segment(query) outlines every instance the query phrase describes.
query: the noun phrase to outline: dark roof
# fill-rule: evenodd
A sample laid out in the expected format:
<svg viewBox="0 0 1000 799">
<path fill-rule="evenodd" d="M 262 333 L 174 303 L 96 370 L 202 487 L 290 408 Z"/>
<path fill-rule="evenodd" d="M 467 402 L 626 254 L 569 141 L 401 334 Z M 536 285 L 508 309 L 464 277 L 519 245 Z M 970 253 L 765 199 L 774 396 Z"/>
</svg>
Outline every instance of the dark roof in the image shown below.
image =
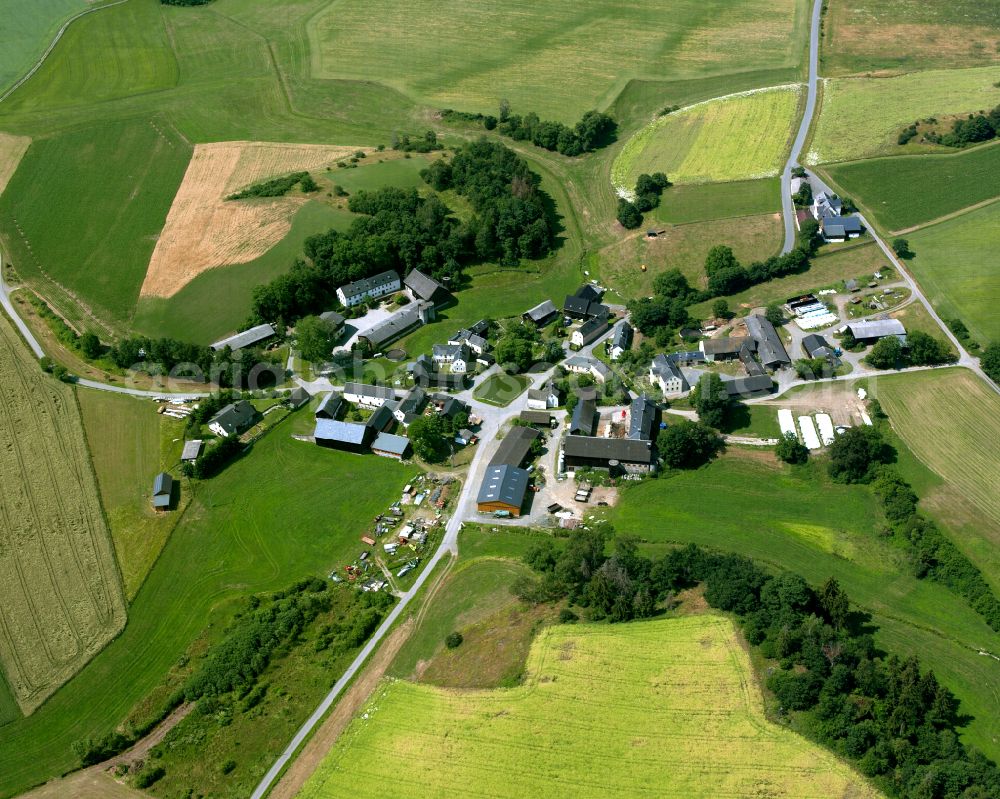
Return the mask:
<svg viewBox="0 0 1000 799">
<path fill-rule="evenodd" d="M 343 315 L 336 311 L 331 310 L 320 314 L 320 318 L 338 328 L 345 323 L 346 319 Z"/>
<path fill-rule="evenodd" d="M 288 396 L 288 402 L 296 409 L 310 402 L 311 396 L 305 388 L 299 386 L 293 389 Z"/>
<path fill-rule="evenodd" d="M 529 454 L 532 442 L 539 437 L 539 432 L 532 427 L 514 426 L 504 438 L 490 462 L 490 466 L 505 465 L 520 467 Z"/>
<path fill-rule="evenodd" d="M 587 436 L 593 436 L 596 426 L 596 420 L 597 412 L 596 397 L 592 396 L 584 397 L 581 396 L 574 409 L 569 430 L 572 433 L 578 433 Z"/>
<path fill-rule="evenodd" d="M 773 385 L 773 381 L 769 375 L 763 375 L 753 376 L 742 378 L 738 378 L 731 380 L 724 380 L 724 384 L 730 396 L 745 396 L 766 391 L 770 391 Z"/>
<path fill-rule="evenodd" d="M 746 371 L 748 376 L 757 376 L 765 373 L 765 369 L 753 356 L 751 348 L 745 345 L 739 351 L 738 356 Z"/>
<path fill-rule="evenodd" d="M 630 412 L 630 425 L 628 437 L 631 439 L 652 440 L 659 421 L 659 408 L 649 397 L 642 395 L 632 401 Z"/>
<path fill-rule="evenodd" d="M 345 297 L 350 297 L 365 293 L 379 287 L 399 281 L 399 277 L 396 272 L 389 270 L 373 276 L 346 284 L 339 289 Z"/>
<path fill-rule="evenodd" d="M 547 299 L 526 312 L 522 315 L 537 324 L 543 322 L 558 312 L 558 310 L 552 301 Z"/>
<path fill-rule="evenodd" d="M 365 426 L 381 431 L 385 429 L 394 419 L 393 411 L 388 402 L 376 409 L 366 421 Z"/>
<path fill-rule="evenodd" d="M 173 485 L 173 477 L 169 474 L 165 472 L 161 472 L 154 477 L 153 492 L 153 498 L 163 496 L 170 497 Z"/>
<path fill-rule="evenodd" d="M 757 343 L 757 352 L 761 362 L 766 366 L 777 365 L 786 365 L 792 363 L 773 324 L 763 316 L 754 314 L 746 317 L 744 321 L 750 335 Z"/>
<path fill-rule="evenodd" d="M 419 303 L 412 303 L 359 334 L 359 338 L 367 340 L 372 347 L 376 349 L 400 337 L 416 326 L 422 323 L 420 312 L 421 308 Z"/>
<path fill-rule="evenodd" d="M 612 347 L 618 347 L 625 349 L 631 346 L 633 335 L 633 330 L 631 326 L 628 322 L 623 320 L 615 328 L 612 340 Z"/>
<path fill-rule="evenodd" d="M 599 301 L 603 293 L 591 284 L 584 284 L 579 287 L 574 296 L 587 300 L 589 302 Z"/>
<path fill-rule="evenodd" d="M 260 342 L 268 339 L 276 335 L 275 329 L 269 324 L 261 324 L 211 344 L 211 349 L 218 351 L 223 349 L 227 346 L 234 351 Z"/>
<path fill-rule="evenodd" d="M 469 407 L 462 401 L 454 397 L 443 395 L 444 398 L 437 400 L 442 403 L 441 412 L 442 414 L 450 417 L 462 413 L 469 413 Z"/>
<path fill-rule="evenodd" d="M 550 425 L 552 416 L 548 411 L 538 410 L 522 410 L 519 416 L 520 420 L 529 424 L 535 424 Z"/>
<path fill-rule="evenodd" d="M 481 319 L 468 327 L 473 334 L 483 336 L 488 332 L 490 324 L 489 320 L 485 319 Z"/>
<path fill-rule="evenodd" d="M 443 294 L 448 294 L 447 289 L 440 283 L 417 269 L 413 269 L 404 279 L 404 284 L 417 296 L 424 300 L 431 301 L 435 301 Z"/>
<path fill-rule="evenodd" d="M 316 418 L 322 418 L 335 419 L 343 403 L 342 395 L 336 392 L 331 392 L 325 396 L 316 409 L 315 414 Z"/>
<path fill-rule="evenodd" d="M 461 360 L 467 363 L 470 359 L 470 351 L 468 347 L 462 343 L 456 344 L 437 344 L 433 345 L 432 353 L 434 359 Z"/>
<path fill-rule="evenodd" d="M 388 386 L 371 385 L 354 382 L 346 382 L 344 388 L 344 393 L 388 400 L 395 399 L 395 390 Z"/>
<path fill-rule="evenodd" d="M 408 453 L 410 446 L 409 438 L 383 432 L 380 432 L 371 445 L 371 449 L 396 455 L 403 457 Z"/>
<path fill-rule="evenodd" d="M 337 441 L 344 443 L 360 445 L 364 444 L 369 431 L 365 425 L 359 423 L 333 420 L 320 418 L 316 420 L 314 431 L 314 438 L 318 440 Z"/>
<path fill-rule="evenodd" d="M 396 409 L 405 415 L 419 411 L 426 400 L 426 393 L 422 387 L 415 386 L 405 395 Z"/>
<path fill-rule="evenodd" d="M 591 301 L 574 295 L 568 295 L 565 299 L 563 309 L 566 313 L 577 314 L 583 316 L 587 314 Z"/>
<path fill-rule="evenodd" d="M 815 352 L 821 348 L 825 348 L 829 349 L 829 345 L 823 336 L 815 334 L 811 334 L 804 337 L 802 341 L 802 346 L 810 358 L 815 357 Z"/>
<path fill-rule="evenodd" d="M 737 355 L 744 344 L 750 344 L 753 348 L 757 345 L 751 338 L 748 342 L 748 337 L 721 337 L 719 338 L 705 339 L 700 344 L 703 352 L 707 355 L 718 355 L 722 354 Z"/>
<path fill-rule="evenodd" d="M 823 231 L 828 235 L 836 236 L 862 232 L 862 227 L 859 220 L 855 217 L 851 216 L 825 216 L 821 221 Z"/>
<path fill-rule="evenodd" d="M 584 322 L 577 331 L 582 335 L 584 343 L 589 343 L 589 341 L 596 337 L 601 333 L 605 331 L 607 327 L 607 321 L 606 317 L 593 317 Z"/>
<path fill-rule="evenodd" d="M 529 480 L 529 474 L 526 470 L 507 465 L 490 465 L 486 470 L 477 499 L 478 504 L 501 502 L 517 508 L 522 507 Z"/>
<path fill-rule="evenodd" d="M 241 432 L 254 423 L 260 415 L 254 406 L 245 400 L 240 400 L 222 408 L 209 420 L 209 424 L 218 424 L 229 434 Z"/>
<path fill-rule="evenodd" d="M 643 463 L 648 464 L 652 462 L 652 447 L 649 441 L 627 438 L 627 439 L 597 438 L 587 436 L 569 435 L 564 439 L 564 453 L 567 458 L 573 457 L 599 459 L 608 461 L 615 460 L 624 463 Z"/>
</svg>

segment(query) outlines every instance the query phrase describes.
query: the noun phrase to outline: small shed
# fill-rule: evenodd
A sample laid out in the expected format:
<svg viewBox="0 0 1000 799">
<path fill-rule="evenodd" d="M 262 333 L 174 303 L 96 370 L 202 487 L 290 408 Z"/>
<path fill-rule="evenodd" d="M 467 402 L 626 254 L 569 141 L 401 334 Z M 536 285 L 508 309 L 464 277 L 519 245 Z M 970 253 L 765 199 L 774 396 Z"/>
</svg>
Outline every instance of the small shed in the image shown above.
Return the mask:
<svg viewBox="0 0 1000 799">
<path fill-rule="evenodd" d="M 173 494 L 174 480 L 172 476 L 165 472 L 161 472 L 154 479 L 152 498 L 152 506 L 155 511 L 160 512 L 166 511 L 171 508 L 173 500 Z"/>
<path fill-rule="evenodd" d="M 182 462 L 190 462 L 196 460 L 199 456 L 203 448 L 203 440 L 198 439 L 185 442 L 182 450 L 181 459 Z"/>
</svg>

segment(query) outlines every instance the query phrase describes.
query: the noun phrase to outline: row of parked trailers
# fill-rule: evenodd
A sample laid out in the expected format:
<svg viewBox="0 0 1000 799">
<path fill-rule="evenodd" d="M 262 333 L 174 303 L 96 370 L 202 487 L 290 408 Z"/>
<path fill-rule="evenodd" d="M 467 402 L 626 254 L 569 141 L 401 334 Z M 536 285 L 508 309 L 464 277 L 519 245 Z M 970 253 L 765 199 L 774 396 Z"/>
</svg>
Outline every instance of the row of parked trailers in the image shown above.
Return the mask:
<svg viewBox="0 0 1000 799">
<path fill-rule="evenodd" d="M 829 446 L 834 440 L 836 433 L 830 414 L 822 413 L 815 414 L 815 424 L 812 416 L 804 415 L 798 417 L 798 432 L 796 428 L 795 421 L 791 409 L 779 409 L 778 414 L 778 421 L 782 436 L 790 434 L 799 437 L 808 449 L 813 450 L 819 449 L 823 446 Z"/>
</svg>

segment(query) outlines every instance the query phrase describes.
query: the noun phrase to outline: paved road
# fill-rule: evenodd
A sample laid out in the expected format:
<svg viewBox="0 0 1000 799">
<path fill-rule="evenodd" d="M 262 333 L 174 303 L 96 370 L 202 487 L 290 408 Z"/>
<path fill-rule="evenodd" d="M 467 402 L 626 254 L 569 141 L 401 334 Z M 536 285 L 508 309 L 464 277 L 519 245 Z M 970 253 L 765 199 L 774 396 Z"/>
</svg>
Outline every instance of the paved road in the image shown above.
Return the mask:
<svg viewBox="0 0 1000 799">
<path fill-rule="evenodd" d="M 24 321 L 18 315 L 10 298 L 10 287 L 5 281 L 3 275 L 3 256 L 0 252 L 0 304 L 14 323 L 36 357 L 40 359 L 45 356 L 44 350 Z"/>
<path fill-rule="evenodd" d="M 810 29 L 809 54 L 809 62 L 806 105 L 802 119 L 781 178 L 782 205 L 785 231 L 785 235 L 782 253 L 788 253 L 794 248 L 796 237 L 795 211 L 791 195 L 792 169 L 796 166 L 813 118 L 816 104 L 818 72 L 819 38 L 823 0 L 814 0 Z"/>
</svg>

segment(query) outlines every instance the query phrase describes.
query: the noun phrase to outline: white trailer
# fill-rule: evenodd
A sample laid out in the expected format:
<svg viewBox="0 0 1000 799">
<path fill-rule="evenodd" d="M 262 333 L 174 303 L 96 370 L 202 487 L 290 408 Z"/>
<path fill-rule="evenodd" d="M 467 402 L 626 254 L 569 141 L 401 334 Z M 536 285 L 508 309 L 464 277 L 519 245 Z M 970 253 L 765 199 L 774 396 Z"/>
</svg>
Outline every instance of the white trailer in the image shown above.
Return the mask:
<svg viewBox="0 0 1000 799">
<path fill-rule="evenodd" d="M 782 436 L 789 434 L 796 435 L 796 430 L 793 415 L 791 409 L 778 409 L 778 421 Z"/>
<path fill-rule="evenodd" d="M 821 448 L 821 443 L 811 416 L 799 416 L 798 420 L 803 442 L 809 450 L 815 450 Z"/>
<path fill-rule="evenodd" d="M 830 415 L 823 413 L 818 413 L 815 417 L 823 445 L 828 446 L 833 442 L 835 437 L 834 428 Z"/>
</svg>

